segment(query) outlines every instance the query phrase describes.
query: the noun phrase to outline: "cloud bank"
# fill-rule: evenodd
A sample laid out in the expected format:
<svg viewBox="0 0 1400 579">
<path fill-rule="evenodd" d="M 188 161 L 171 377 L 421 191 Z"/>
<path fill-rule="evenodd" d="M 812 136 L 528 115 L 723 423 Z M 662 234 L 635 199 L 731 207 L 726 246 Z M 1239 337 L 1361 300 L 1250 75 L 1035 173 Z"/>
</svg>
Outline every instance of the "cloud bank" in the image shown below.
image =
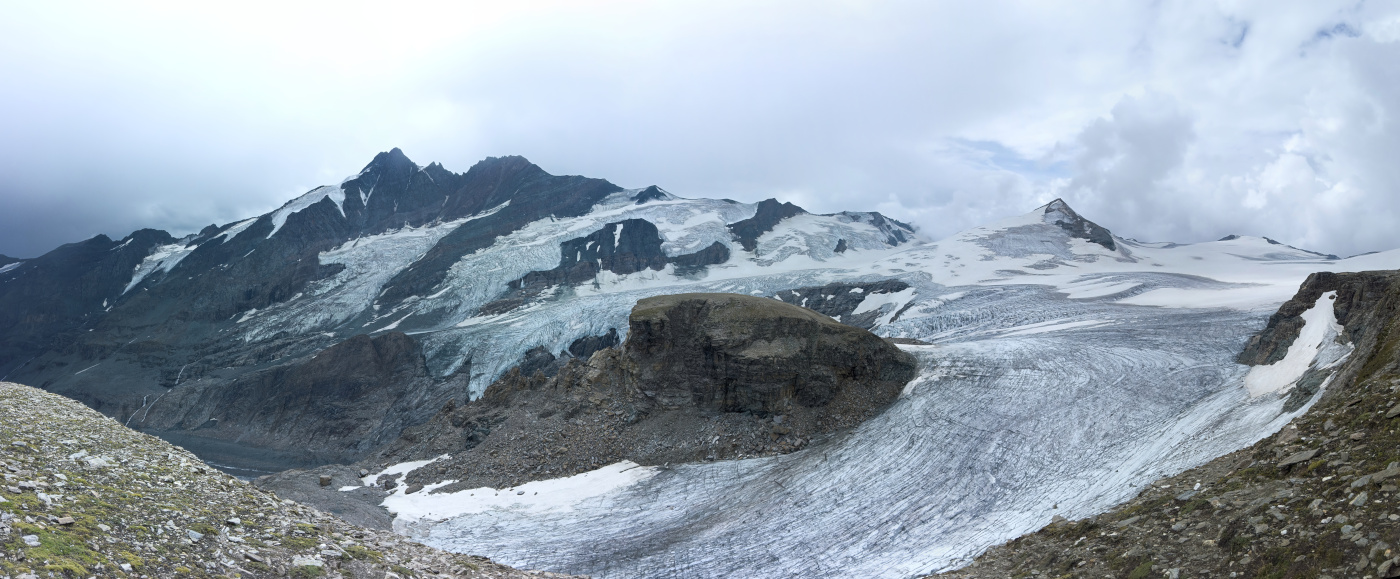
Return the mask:
<svg viewBox="0 0 1400 579">
<path fill-rule="evenodd" d="M 757 200 L 777 196 L 815 211 L 876 210 L 913 222 L 933 239 L 1062 197 L 1082 213 L 1121 235 L 1147 240 L 1202 241 L 1233 233 L 1260 235 L 1339 256 L 1400 246 L 1400 129 L 1400 6 L 1370 2 L 1082 2 L 1055 6 L 1032 2 L 668 2 L 598 1 L 497 3 L 308 4 L 241 3 L 218 7 L 181 4 L 32 3 L 6 7 L 0 20 L 0 159 L 0 253 L 29 257 L 100 232 L 119 237 L 138 227 L 160 227 L 178 234 L 268 211 L 295 195 L 354 173 L 377 152 L 398 146 L 423 165 L 434 160 L 460 172 L 487 155 L 521 154 L 555 174 L 586 174 L 631 187 L 656 184 L 679 195 Z"/>
</svg>

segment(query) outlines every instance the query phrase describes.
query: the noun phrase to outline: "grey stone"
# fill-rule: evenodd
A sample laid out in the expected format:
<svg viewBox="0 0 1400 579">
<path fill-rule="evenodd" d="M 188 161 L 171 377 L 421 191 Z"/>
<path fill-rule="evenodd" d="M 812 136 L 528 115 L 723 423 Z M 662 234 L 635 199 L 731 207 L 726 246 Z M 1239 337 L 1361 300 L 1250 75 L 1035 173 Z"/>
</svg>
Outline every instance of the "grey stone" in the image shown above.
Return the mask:
<svg viewBox="0 0 1400 579">
<path fill-rule="evenodd" d="M 203 534 L 198 532 L 191 529 L 187 529 L 186 534 L 191 541 L 197 541 L 201 540 L 204 536 Z"/>
<path fill-rule="evenodd" d="M 1130 518 L 1114 523 L 1115 527 L 1119 528 L 1123 528 L 1128 526 L 1136 522 L 1140 519 L 1140 516 L 1135 516 Z"/>
<path fill-rule="evenodd" d="M 1366 504 L 1368 497 L 1368 492 L 1362 491 L 1351 501 L 1349 503 L 1350 505 L 1355 506 L 1362 506 Z"/>
<path fill-rule="evenodd" d="M 1277 464 L 1280 467 L 1284 467 L 1308 461 L 1314 458 L 1318 453 L 1318 449 L 1311 449 L 1296 453 L 1285 458 Z"/>
<path fill-rule="evenodd" d="M 232 517 L 226 520 L 226 524 L 233 526 L 237 526 L 241 525 L 241 519 L 237 517 Z"/>
<path fill-rule="evenodd" d="M 1400 468 L 1393 465 L 1385 469 L 1369 475 L 1371 481 L 1378 483 L 1383 481 L 1400 475 Z"/>
<path fill-rule="evenodd" d="M 324 564 L 321 560 L 309 557 L 299 556 L 294 556 L 292 560 L 291 567 L 302 567 L 306 566 L 323 567 Z"/>
<path fill-rule="evenodd" d="M 321 487 L 329 486 L 332 482 L 332 476 L 328 475 L 320 475 L 319 479 L 319 483 Z"/>
<path fill-rule="evenodd" d="M 1188 501 L 1198 494 L 1198 491 L 1194 490 L 1190 490 L 1180 494 L 1175 497 L 1176 500 L 1183 502 Z"/>
<path fill-rule="evenodd" d="M 1400 404 L 1397 404 L 1390 409 L 1385 415 L 1385 418 L 1390 419 L 1400 416 Z"/>
<path fill-rule="evenodd" d="M 35 535 L 22 535 L 22 540 L 27 546 L 32 547 L 36 547 L 40 546 L 39 536 Z"/>
</svg>

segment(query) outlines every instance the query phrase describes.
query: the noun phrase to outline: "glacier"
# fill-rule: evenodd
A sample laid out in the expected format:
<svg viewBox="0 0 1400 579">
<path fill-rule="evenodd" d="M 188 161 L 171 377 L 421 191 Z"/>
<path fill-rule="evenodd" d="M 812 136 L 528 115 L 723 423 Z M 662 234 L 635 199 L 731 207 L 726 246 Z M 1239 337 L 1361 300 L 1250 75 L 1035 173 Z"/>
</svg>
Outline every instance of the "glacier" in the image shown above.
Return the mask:
<svg viewBox="0 0 1400 579">
<path fill-rule="evenodd" d="M 760 237 L 759 248 L 690 280 L 665 271 L 603 279 L 507 314 L 465 318 L 452 327 L 418 334 L 437 350 L 464 351 L 475 359 L 539 343 L 559 352 L 575 336 L 626 327 L 627 312 L 641 296 L 688 291 L 723 291 L 771 296 L 785 289 L 843 281 L 898 279 L 909 289 L 866 295 L 860 308 L 882 312 L 874 332 L 931 344 L 901 346 L 921 359 L 921 374 L 890 409 L 851 432 L 791 455 L 710 463 L 660 466 L 648 476 L 576 501 L 551 499 L 546 509 L 486 504 L 446 518 L 431 516 L 443 495 L 395 498 L 396 530 L 432 546 L 487 555 L 510 565 L 605 577 L 909 577 L 964 565 L 984 549 L 1046 525 L 1055 514 L 1072 519 L 1096 514 L 1137 494 L 1143 486 L 1269 436 L 1306 408 L 1284 413 L 1285 388 L 1252 393 L 1244 384 L 1251 370 L 1233 360 L 1245 342 L 1310 272 L 1400 268 L 1400 251 L 1338 260 L 1248 237 L 1188 245 L 1144 243 L 1116 237 L 1112 248 L 1077 237 L 1051 221 L 1060 210 L 1054 205 L 936 242 L 919 240 L 903 248 L 879 244 L 836 254 L 801 249 L 827 246 L 830 236 L 795 244 L 792 239 L 819 228 L 799 221 Z M 1350 351 L 1325 337 L 1337 335 L 1329 302 L 1319 302 L 1309 314 L 1310 350 L 1297 365 L 1335 366 Z M 872 232 L 849 224 L 839 235 L 870 241 Z M 489 366 L 480 369 L 485 381 L 500 370 Z M 527 267 L 550 266 L 545 255 Z"/>
</svg>

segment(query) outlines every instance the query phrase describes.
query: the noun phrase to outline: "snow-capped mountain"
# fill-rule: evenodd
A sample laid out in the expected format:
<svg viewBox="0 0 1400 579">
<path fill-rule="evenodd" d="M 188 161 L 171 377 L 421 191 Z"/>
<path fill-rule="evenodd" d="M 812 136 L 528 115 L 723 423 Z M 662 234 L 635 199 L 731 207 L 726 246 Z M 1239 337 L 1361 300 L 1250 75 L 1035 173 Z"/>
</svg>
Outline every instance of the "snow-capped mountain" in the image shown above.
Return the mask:
<svg viewBox="0 0 1400 579">
<path fill-rule="evenodd" d="M 149 429 L 227 463 L 261 469 L 353 458 L 453 399 L 463 403 L 537 345 L 559 353 L 577 339 L 619 328 L 634 297 L 656 289 L 702 284 L 721 288 L 723 280 L 864 261 L 916 242 L 912 228 L 874 213 L 810 214 L 789 203 L 679 198 L 657 187 L 625 189 L 599 179 L 551 175 L 520 157 L 488 158 L 459 175 L 434 164 L 420 168 L 395 148 L 338 185 L 318 187 L 270 213 L 177 238 L 146 229 L 118 242 L 99 236 L 5 268 L 0 284 L 0 374 L 79 399 L 138 428 Z M 412 335 L 407 341 L 351 343 L 352 337 L 397 332 Z M 357 385 L 330 396 L 310 384 L 318 379 Z M 321 358 L 319 379 L 303 369 L 313 355 Z M 372 351 L 376 364 L 349 364 Z"/>
<path fill-rule="evenodd" d="M 1057 201 L 1010 219 L 933 241 L 878 213 L 811 214 L 775 199 L 756 204 L 676 196 L 657 187 L 625 189 L 602 180 L 550 174 L 518 157 L 486 159 L 460 175 L 435 164 L 420 168 L 395 148 L 340 185 L 316 188 L 275 211 L 180 239 L 145 229 L 117 242 L 101 236 L 0 268 L 0 376 L 56 391 L 244 472 L 355 458 L 451 402 L 475 396 L 534 347 L 564 356 L 578 339 L 626 332 L 628 312 L 642 297 L 683 292 L 732 292 L 783 299 L 879 334 L 932 344 L 902 346 L 921 360 L 921 372 L 889 410 L 844 437 L 787 456 L 598 473 L 598 483 L 559 482 L 534 495 L 492 502 L 456 495 L 395 495 L 398 528 L 430 544 L 483 554 L 514 565 L 607 576 L 909 576 L 955 565 L 987 547 L 1063 516 L 1088 516 L 1134 494 L 1135 487 L 1256 441 L 1301 410 L 1284 411 L 1291 387 L 1307 371 L 1324 372 L 1346 356 L 1326 300 L 1318 300 L 1296 354 L 1269 366 L 1243 366 L 1235 356 L 1310 272 L 1400 268 L 1400 250 L 1339 260 L 1252 236 L 1195 244 L 1145 243 L 1117 236 Z"/>
</svg>

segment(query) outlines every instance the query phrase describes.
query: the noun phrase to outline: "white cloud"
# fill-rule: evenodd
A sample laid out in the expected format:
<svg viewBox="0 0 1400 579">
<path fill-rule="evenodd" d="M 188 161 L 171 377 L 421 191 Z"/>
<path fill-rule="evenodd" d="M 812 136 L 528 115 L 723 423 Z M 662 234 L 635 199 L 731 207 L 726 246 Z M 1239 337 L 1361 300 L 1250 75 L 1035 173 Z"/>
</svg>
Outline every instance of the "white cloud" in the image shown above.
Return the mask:
<svg viewBox="0 0 1400 579">
<path fill-rule="evenodd" d="M 681 195 L 790 199 L 816 211 L 878 209 L 915 222 L 934 237 L 1026 210 L 1061 194 L 1088 216 L 1125 236 L 1188 241 L 1246 232 L 1340 254 L 1400 246 L 1400 235 L 1386 222 L 1400 212 L 1396 104 L 1400 102 L 1400 10 L 1387 5 L 1318 1 L 974 3 L 800 1 L 664 3 L 622 1 L 368 4 L 20 4 L 0 10 L 0 162 L 0 252 L 30 254 L 101 231 L 119 235 L 142 225 L 188 230 L 270 209 L 294 195 L 354 172 L 376 152 L 398 145 L 420 163 L 439 160 L 456 171 L 487 155 L 523 154 L 549 171 L 605 177 L 627 187 L 657 184 Z"/>
</svg>

